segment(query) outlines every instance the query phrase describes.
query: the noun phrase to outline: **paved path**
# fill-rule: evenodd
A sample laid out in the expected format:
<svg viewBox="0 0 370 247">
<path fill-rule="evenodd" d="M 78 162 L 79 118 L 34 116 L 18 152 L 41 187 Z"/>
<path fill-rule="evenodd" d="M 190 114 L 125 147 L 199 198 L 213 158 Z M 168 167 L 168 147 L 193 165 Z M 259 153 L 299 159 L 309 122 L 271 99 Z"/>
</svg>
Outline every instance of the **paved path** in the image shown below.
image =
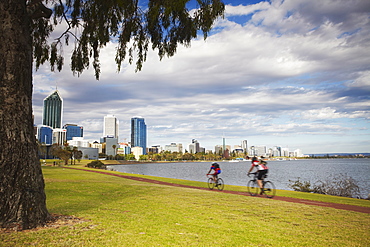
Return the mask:
<svg viewBox="0 0 370 247">
<path fill-rule="evenodd" d="M 295 198 L 276 196 L 269 200 L 276 200 L 302 204 L 333 208 L 358 212 L 370 214 L 370 207 L 364 207 L 352 205 L 332 203 L 328 202 L 324 202 L 308 200 Z M 106 172 L 102 170 L 87 170 L 69 167 L 65 167 L 65 168 L 98 173 L 113 176 L 139 181 L 158 184 L 171 186 L 189 188 L 203 190 L 209 190 L 208 188 L 185 185 L 166 182 L 145 178 L 125 175 L 117 174 Z M 224 193 L 234 194 L 246 196 L 251 196 L 246 192 L 234 191 L 224 190 L 222 191 L 214 190 L 215 192 Z"/>
</svg>

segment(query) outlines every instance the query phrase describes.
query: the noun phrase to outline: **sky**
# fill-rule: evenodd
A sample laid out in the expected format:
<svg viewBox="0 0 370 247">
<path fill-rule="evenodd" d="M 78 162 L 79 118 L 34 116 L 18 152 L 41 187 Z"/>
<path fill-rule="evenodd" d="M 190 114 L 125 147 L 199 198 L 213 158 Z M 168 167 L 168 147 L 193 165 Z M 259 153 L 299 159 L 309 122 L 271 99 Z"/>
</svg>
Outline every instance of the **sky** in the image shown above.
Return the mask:
<svg viewBox="0 0 370 247">
<path fill-rule="evenodd" d="M 211 33 L 205 42 L 202 37 L 192 41 L 191 48 L 179 47 L 174 57 L 160 59 L 155 51 L 150 51 L 141 71 L 135 74 L 135 66 L 125 63 L 118 73 L 115 61 L 115 44 L 111 43 L 101 51 L 101 75 L 99 81 L 95 80 L 94 72 L 92 68 L 76 76 L 69 70 L 68 47 L 65 47 L 65 66 L 61 72 L 51 72 L 48 65 L 41 66 L 34 74 L 33 110 L 36 124 L 42 124 L 42 100 L 58 88 L 64 103 L 63 124 L 78 124 L 84 127 L 84 139 L 98 142 L 103 134 L 103 117 L 111 114 L 118 117 L 120 142 L 130 141 L 130 118 L 137 116 L 144 117 L 147 127 L 147 147 L 158 145 L 163 147 L 171 143 L 182 143 L 185 149 L 194 138 L 207 150 L 214 150 L 214 145 L 221 145 L 224 137 L 228 146 L 241 145 L 242 140 L 247 140 L 249 145 L 270 147 L 279 146 L 292 150 L 299 149 L 305 154 L 346 152 L 353 153 L 370 152 L 370 0 L 331 0 L 317 1 L 307 0 L 263 1 L 225 0 L 225 18 L 217 20 Z"/>
</svg>

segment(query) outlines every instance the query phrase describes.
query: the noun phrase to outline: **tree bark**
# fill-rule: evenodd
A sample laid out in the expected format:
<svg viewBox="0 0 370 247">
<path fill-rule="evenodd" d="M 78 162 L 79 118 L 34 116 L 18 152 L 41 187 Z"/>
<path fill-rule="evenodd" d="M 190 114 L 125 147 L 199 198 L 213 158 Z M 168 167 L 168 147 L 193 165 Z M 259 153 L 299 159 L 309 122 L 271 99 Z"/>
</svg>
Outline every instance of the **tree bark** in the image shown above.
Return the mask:
<svg viewBox="0 0 370 247">
<path fill-rule="evenodd" d="M 44 190 L 44 182 L 41 168 L 37 152 L 37 145 L 33 126 L 32 103 L 32 43 L 30 29 L 30 19 L 27 14 L 25 0 L 0 0 L 0 7 L 0 122 L 0 227 L 23 229 L 33 228 L 44 224 L 50 217 L 46 207 L 46 196 Z"/>
</svg>

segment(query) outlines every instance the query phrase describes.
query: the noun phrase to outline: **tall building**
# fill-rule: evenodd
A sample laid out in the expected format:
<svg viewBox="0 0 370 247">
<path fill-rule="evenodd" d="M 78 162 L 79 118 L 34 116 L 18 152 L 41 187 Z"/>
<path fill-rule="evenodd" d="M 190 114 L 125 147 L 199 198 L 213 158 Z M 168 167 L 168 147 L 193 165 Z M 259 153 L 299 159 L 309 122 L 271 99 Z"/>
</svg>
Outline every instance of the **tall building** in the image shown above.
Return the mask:
<svg viewBox="0 0 370 247">
<path fill-rule="evenodd" d="M 63 105 L 63 101 L 57 89 L 53 93 L 44 99 L 43 116 L 43 125 L 49 126 L 53 128 L 53 129 L 62 127 L 62 121 Z"/>
<path fill-rule="evenodd" d="M 247 140 L 243 140 L 241 146 L 243 150 L 243 152 L 247 153 L 248 151 L 248 144 Z"/>
<path fill-rule="evenodd" d="M 189 144 L 189 152 L 195 154 L 195 153 L 199 153 L 200 151 L 200 145 L 198 141 L 194 139 L 192 139 L 192 143 Z"/>
<path fill-rule="evenodd" d="M 83 137 L 83 128 L 82 126 L 78 126 L 74 124 L 65 124 L 62 128 L 67 130 L 66 136 L 66 140 L 68 141 L 73 139 L 73 137 Z"/>
<path fill-rule="evenodd" d="M 106 115 L 108 116 L 104 116 L 104 124 L 103 137 L 107 137 L 114 138 L 118 139 L 119 131 L 119 123 L 117 119 L 114 115 Z"/>
<path fill-rule="evenodd" d="M 147 142 L 147 130 L 144 118 L 137 117 L 133 117 L 132 119 L 131 117 L 131 147 L 142 147 L 143 151 L 143 154 L 146 154 L 146 149 L 147 145 L 146 140 Z"/>
</svg>

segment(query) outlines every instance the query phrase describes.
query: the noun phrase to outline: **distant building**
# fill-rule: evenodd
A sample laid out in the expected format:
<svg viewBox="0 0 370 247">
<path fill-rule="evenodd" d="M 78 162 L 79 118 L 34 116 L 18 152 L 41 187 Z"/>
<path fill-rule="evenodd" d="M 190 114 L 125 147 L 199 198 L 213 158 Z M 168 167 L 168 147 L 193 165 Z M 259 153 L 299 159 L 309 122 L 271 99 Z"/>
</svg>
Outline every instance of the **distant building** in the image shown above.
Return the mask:
<svg viewBox="0 0 370 247">
<path fill-rule="evenodd" d="M 148 152 L 150 153 L 157 154 L 161 152 L 161 150 L 162 150 L 160 145 L 155 145 L 157 146 L 153 146 L 149 148 L 148 147 Z"/>
<path fill-rule="evenodd" d="M 100 143 L 96 141 L 92 142 L 94 143 L 90 143 L 90 147 L 95 148 L 97 148 L 99 153 L 103 153 L 103 144 Z"/>
<path fill-rule="evenodd" d="M 241 144 L 241 148 L 243 149 L 243 152 L 248 152 L 248 144 L 247 140 L 243 140 Z"/>
<path fill-rule="evenodd" d="M 40 125 L 38 126 L 37 127 L 37 138 L 39 142 L 47 145 L 51 145 L 53 142 L 53 130 L 50 126 Z"/>
<path fill-rule="evenodd" d="M 43 114 L 43 125 L 49 126 L 53 128 L 53 129 L 58 128 L 62 128 L 62 121 L 63 105 L 63 101 L 58 91 L 56 89 L 53 93 L 44 99 Z"/>
<path fill-rule="evenodd" d="M 294 150 L 294 157 L 304 157 L 304 156 L 301 149 L 298 149 Z"/>
<path fill-rule="evenodd" d="M 132 147 L 131 150 L 132 154 L 134 155 L 136 160 L 139 160 L 140 159 L 140 155 L 141 155 L 145 154 L 143 152 L 143 148 L 138 146 L 134 147 Z"/>
<path fill-rule="evenodd" d="M 135 117 L 131 118 L 131 146 L 132 148 L 137 147 L 141 147 L 143 151 L 143 154 L 146 154 L 147 142 L 147 128 L 145 123 L 144 118 L 138 117 Z"/>
<path fill-rule="evenodd" d="M 175 152 L 182 153 L 183 151 L 183 147 L 181 143 L 177 144 L 176 143 L 172 143 L 169 145 L 165 145 L 165 146 L 164 150 L 166 151 Z"/>
<path fill-rule="evenodd" d="M 66 137 L 67 141 L 72 140 L 74 136 L 75 137 L 83 137 L 83 127 L 75 124 L 65 124 L 62 128 L 67 130 Z"/>
<path fill-rule="evenodd" d="M 127 154 L 131 154 L 131 148 L 128 143 L 119 143 L 119 148 L 117 150 L 117 154 L 125 155 Z"/>
<path fill-rule="evenodd" d="M 63 145 L 66 141 L 66 129 L 53 129 L 53 144 Z"/>
<path fill-rule="evenodd" d="M 108 116 L 104 116 L 104 122 L 103 133 L 103 137 L 110 137 L 118 139 L 119 135 L 119 123 L 117 119 L 114 115 L 106 115 Z"/>
<path fill-rule="evenodd" d="M 189 144 L 189 153 L 193 153 L 194 154 L 200 152 L 200 145 L 198 141 L 194 139 L 192 139 L 192 143 Z"/>
<path fill-rule="evenodd" d="M 83 139 L 83 137 L 73 137 L 73 139 L 68 141 L 67 141 L 70 146 L 77 147 L 90 147 L 90 145 L 88 141 Z"/>
<path fill-rule="evenodd" d="M 107 155 L 111 155 L 113 156 L 117 154 L 117 148 L 119 148 L 118 139 L 114 138 L 106 137 L 102 137 L 103 141 L 102 142 L 104 143 L 103 148 L 103 153 L 105 150 L 105 154 Z"/>
<path fill-rule="evenodd" d="M 275 146 L 271 148 L 270 156 L 274 157 L 278 157 L 282 156 L 281 153 L 281 149 L 283 149 L 279 146 Z"/>
<path fill-rule="evenodd" d="M 222 154 L 223 146 L 221 145 L 216 145 L 215 148 L 215 154 Z"/>
<path fill-rule="evenodd" d="M 99 152 L 98 148 L 84 147 L 79 147 L 78 150 L 82 151 L 82 159 L 95 160 L 97 160 L 99 156 Z"/>
</svg>

